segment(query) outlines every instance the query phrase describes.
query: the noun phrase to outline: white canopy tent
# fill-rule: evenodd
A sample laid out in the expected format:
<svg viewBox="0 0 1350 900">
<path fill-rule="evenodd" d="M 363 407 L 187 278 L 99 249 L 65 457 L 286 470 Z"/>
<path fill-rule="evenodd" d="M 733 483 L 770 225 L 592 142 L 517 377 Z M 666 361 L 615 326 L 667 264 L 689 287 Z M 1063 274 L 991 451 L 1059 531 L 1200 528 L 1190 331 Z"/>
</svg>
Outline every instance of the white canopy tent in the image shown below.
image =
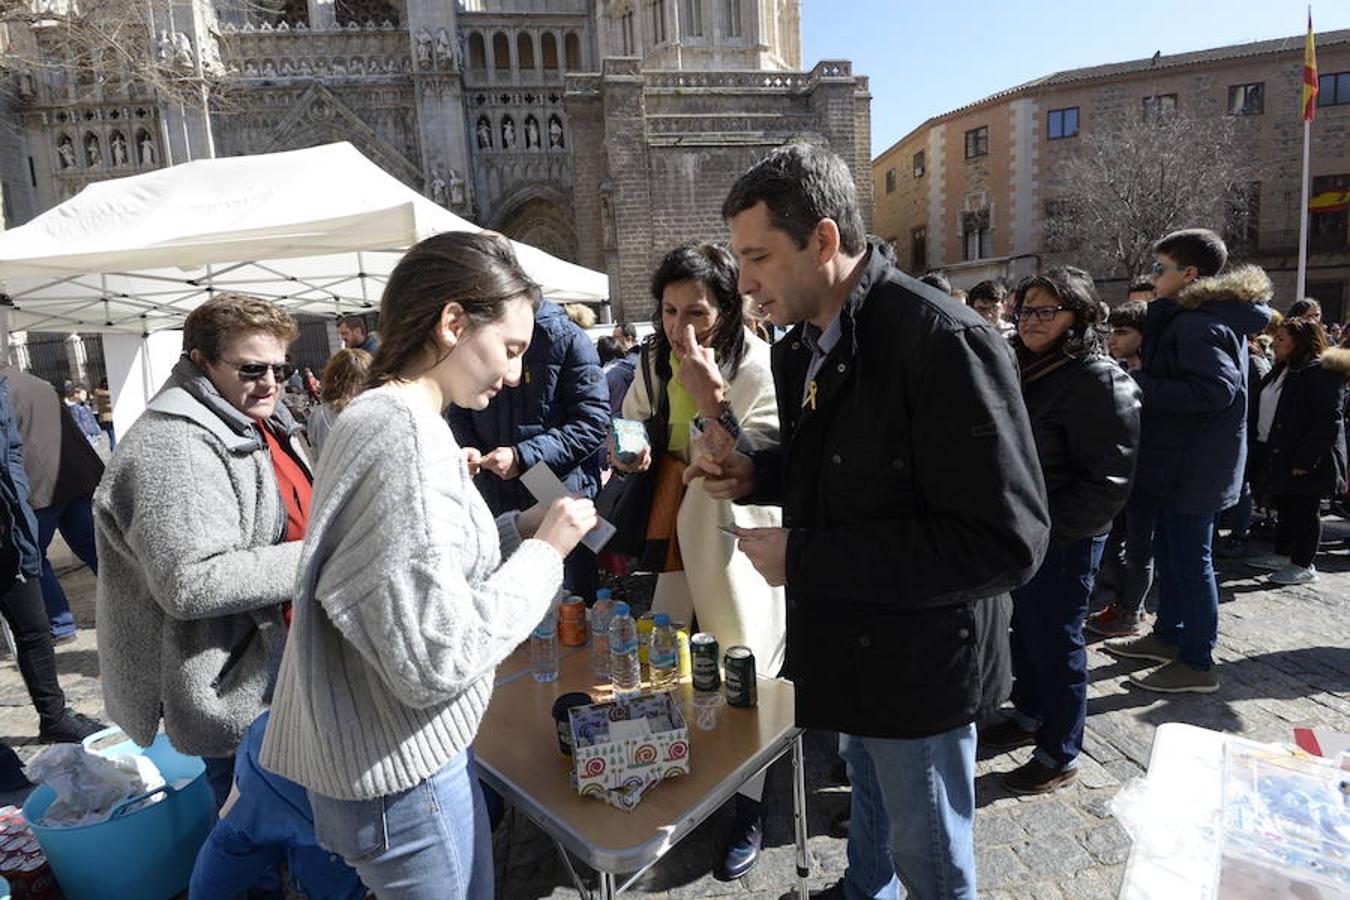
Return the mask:
<svg viewBox="0 0 1350 900">
<path fill-rule="evenodd" d="M 74 197 L 15 230 L 0 232 L 0 290 L 10 298 L 4 330 L 97 331 L 126 334 L 130 340 L 104 339 L 110 385 L 121 407 L 129 400 L 138 410 L 164 377 L 147 360 L 176 356 L 177 337 L 152 338 L 158 332 L 180 329 L 187 314 L 214 292 L 237 290 L 271 299 L 294 312 L 324 314 L 375 310 L 388 275 L 404 250 L 425 237 L 448 231 L 478 231 L 478 227 L 410 189 L 345 142 L 288 152 L 195 161 L 143 174 L 91 184 Z M 602 302 L 609 296 L 608 276 L 553 257 L 531 246 L 515 243 L 518 259 L 548 298 L 563 302 Z M 118 425 L 132 420 L 118 409 Z M 138 355 L 143 372 L 134 372 Z"/>
</svg>

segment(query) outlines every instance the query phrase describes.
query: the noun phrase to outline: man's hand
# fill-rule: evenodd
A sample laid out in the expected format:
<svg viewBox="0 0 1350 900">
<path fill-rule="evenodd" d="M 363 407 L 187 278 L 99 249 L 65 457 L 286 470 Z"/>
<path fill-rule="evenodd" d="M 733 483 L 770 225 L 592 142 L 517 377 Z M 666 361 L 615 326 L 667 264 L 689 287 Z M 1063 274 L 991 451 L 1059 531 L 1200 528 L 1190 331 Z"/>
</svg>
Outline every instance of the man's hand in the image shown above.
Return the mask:
<svg viewBox="0 0 1350 900">
<path fill-rule="evenodd" d="M 754 486 L 754 466 L 749 456 L 733 450 L 719 462 L 705 456 L 699 458 L 684 470 L 682 480 L 687 485 L 699 478 L 704 478 L 704 488 L 712 498 L 722 500 L 738 500 L 752 493 Z"/>
<path fill-rule="evenodd" d="M 784 528 L 756 528 L 752 529 L 739 529 L 740 537 L 737 546 L 750 560 L 755 568 L 771 587 L 783 586 L 786 581 L 786 556 L 789 530 Z"/>
<path fill-rule="evenodd" d="M 469 447 L 465 447 L 463 452 L 469 475 L 476 476 L 480 471 L 482 460 L 482 454 L 477 448 Z"/>
<path fill-rule="evenodd" d="M 675 348 L 681 356 L 678 379 L 699 405 L 700 414 L 707 418 L 716 418 L 720 413 L 721 405 L 725 395 L 725 383 L 717 365 L 713 349 L 699 345 L 692 325 L 687 325 L 678 337 Z"/>
<path fill-rule="evenodd" d="M 514 479 L 519 476 L 519 459 L 513 447 L 499 447 L 481 457 L 481 467 L 504 480 Z"/>
</svg>

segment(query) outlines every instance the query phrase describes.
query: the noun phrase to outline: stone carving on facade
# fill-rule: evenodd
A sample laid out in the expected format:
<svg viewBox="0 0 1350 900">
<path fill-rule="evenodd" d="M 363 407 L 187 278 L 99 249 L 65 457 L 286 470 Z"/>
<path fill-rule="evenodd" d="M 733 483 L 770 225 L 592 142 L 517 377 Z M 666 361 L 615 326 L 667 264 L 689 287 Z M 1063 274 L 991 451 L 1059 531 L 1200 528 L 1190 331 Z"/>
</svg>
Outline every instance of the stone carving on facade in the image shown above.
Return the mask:
<svg viewBox="0 0 1350 900">
<path fill-rule="evenodd" d="M 607 250 L 617 250 L 617 244 L 615 239 L 616 231 L 613 203 L 613 184 L 607 180 L 601 183 L 599 187 L 600 211 L 603 247 Z"/>
<path fill-rule="evenodd" d="M 416 50 L 417 64 L 419 68 L 431 68 L 433 60 L 432 37 L 427 28 L 423 27 L 416 32 Z"/>
<path fill-rule="evenodd" d="M 448 189 L 450 202 L 453 208 L 462 208 L 466 202 L 465 180 L 454 168 L 449 170 L 449 182 Z"/>
<path fill-rule="evenodd" d="M 140 159 L 140 163 L 145 166 L 152 166 L 156 164 L 157 160 L 157 152 L 153 141 L 148 132 L 143 130 L 139 133 L 138 146 Z"/>
<path fill-rule="evenodd" d="M 260 71 L 261 77 L 276 77 L 277 71 L 274 62 L 270 59 L 266 59 L 263 63 Z"/>
<path fill-rule="evenodd" d="M 448 199 L 448 184 L 444 177 L 444 171 L 441 165 L 437 164 L 429 180 L 429 190 L 432 201 L 441 206 L 446 206 Z"/>
<path fill-rule="evenodd" d="M 174 65 L 182 69 L 193 69 L 195 64 L 195 58 L 190 40 L 184 32 L 175 32 L 172 37 L 173 57 Z"/>
<path fill-rule="evenodd" d="M 446 29 L 442 28 L 436 32 L 435 46 L 437 61 L 440 67 L 444 69 L 450 69 L 457 68 L 457 61 L 454 46 Z"/>
<path fill-rule="evenodd" d="M 532 116 L 528 116 L 525 121 L 525 145 L 528 150 L 540 147 L 540 134 L 537 120 Z"/>
<path fill-rule="evenodd" d="M 516 140 L 515 125 L 511 117 L 508 116 L 503 118 L 501 129 L 502 133 L 502 146 L 504 150 L 509 150 L 514 149 Z"/>
<path fill-rule="evenodd" d="M 283 76 L 290 76 L 295 74 L 295 65 L 289 57 L 283 57 L 280 64 L 279 73 Z"/>
<path fill-rule="evenodd" d="M 549 118 L 548 130 L 549 136 L 549 148 L 561 148 L 565 147 L 565 139 L 564 130 L 561 121 L 558 116 L 554 115 Z"/>
<path fill-rule="evenodd" d="M 85 143 L 85 153 L 87 166 L 91 168 L 102 167 L 103 163 L 103 158 L 100 143 L 98 137 L 91 133 L 86 136 Z"/>
<path fill-rule="evenodd" d="M 476 128 L 477 147 L 481 150 L 488 149 L 492 149 L 493 144 L 492 137 L 492 131 L 487 116 L 479 117 Z"/>
<path fill-rule="evenodd" d="M 128 162 L 127 148 L 125 139 L 120 132 L 114 131 L 110 138 L 110 150 L 113 166 L 125 166 Z"/>
<path fill-rule="evenodd" d="M 70 169 L 76 166 L 76 158 L 72 140 L 68 135 L 64 135 L 58 140 L 57 150 L 59 163 L 62 170 Z"/>
</svg>

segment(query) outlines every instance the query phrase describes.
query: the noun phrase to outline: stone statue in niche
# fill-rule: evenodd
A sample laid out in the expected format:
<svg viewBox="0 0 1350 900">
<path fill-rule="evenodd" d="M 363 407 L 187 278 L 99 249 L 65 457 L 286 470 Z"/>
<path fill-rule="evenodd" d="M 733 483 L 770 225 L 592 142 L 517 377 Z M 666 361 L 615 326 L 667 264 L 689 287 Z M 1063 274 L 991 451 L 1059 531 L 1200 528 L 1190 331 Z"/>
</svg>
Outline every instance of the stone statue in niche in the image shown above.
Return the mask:
<svg viewBox="0 0 1350 900">
<path fill-rule="evenodd" d="M 476 127 L 477 145 L 478 149 L 492 149 L 492 138 L 491 129 L 486 118 L 480 118 Z"/>
<path fill-rule="evenodd" d="M 540 135 L 537 122 L 532 116 L 526 119 L 525 128 L 525 145 L 527 149 L 540 147 Z"/>
<path fill-rule="evenodd" d="M 453 167 L 449 172 L 449 197 L 451 205 L 457 208 L 463 206 L 466 198 L 465 191 L 465 181 Z"/>
<path fill-rule="evenodd" d="M 424 27 L 418 30 L 416 34 L 416 55 L 419 68 L 429 68 L 432 64 L 432 40 L 431 33 Z"/>
<path fill-rule="evenodd" d="M 515 144 L 515 129 L 514 122 L 509 117 L 503 120 L 502 130 L 503 149 L 513 149 Z"/>
<path fill-rule="evenodd" d="M 559 119 L 556 116 L 550 117 L 548 128 L 550 148 L 561 148 L 565 146 L 563 128 Z"/>
<path fill-rule="evenodd" d="M 167 30 L 161 30 L 156 40 L 156 58 L 161 63 L 167 63 L 170 57 L 171 43 Z"/>
<path fill-rule="evenodd" d="M 173 34 L 174 60 L 175 65 L 181 68 L 190 69 L 194 67 L 195 59 L 191 43 L 187 35 L 181 32 Z"/>
<path fill-rule="evenodd" d="M 85 146 L 87 165 L 92 168 L 103 166 L 103 159 L 100 144 L 97 136 L 91 134 L 86 137 Z"/>
<path fill-rule="evenodd" d="M 283 57 L 279 69 L 281 75 L 286 76 L 293 75 L 295 72 L 295 67 L 290 57 Z"/>
<path fill-rule="evenodd" d="M 614 214 L 611 194 L 607 191 L 602 190 L 600 198 L 602 233 L 603 247 L 608 250 L 616 249 Z"/>
<path fill-rule="evenodd" d="M 429 189 L 431 194 L 431 198 L 437 205 L 446 206 L 448 197 L 447 192 L 447 183 L 443 176 L 443 168 L 438 164 L 432 174 L 429 183 Z"/>
<path fill-rule="evenodd" d="M 110 139 L 110 148 L 113 164 L 116 166 L 122 166 L 127 164 L 128 160 L 126 143 L 125 140 L 120 132 L 115 132 Z"/>
<path fill-rule="evenodd" d="M 264 77 L 276 77 L 276 68 L 274 62 L 270 59 L 266 59 L 263 63 L 261 70 L 261 75 Z"/>
<path fill-rule="evenodd" d="M 437 31 L 435 41 L 436 56 L 441 67 L 448 68 L 452 66 L 454 62 L 454 53 L 452 44 L 446 29 L 442 28 Z"/>
<path fill-rule="evenodd" d="M 155 146 L 152 139 L 148 133 L 142 132 L 139 144 L 140 161 L 142 165 L 154 165 L 157 160 L 157 154 Z"/>
<path fill-rule="evenodd" d="M 75 153 L 73 149 L 73 142 L 69 136 L 63 136 L 60 140 L 57 147 L 59 162 L 62 170 L 76 166 L 76 160 Z"/>
</svg>

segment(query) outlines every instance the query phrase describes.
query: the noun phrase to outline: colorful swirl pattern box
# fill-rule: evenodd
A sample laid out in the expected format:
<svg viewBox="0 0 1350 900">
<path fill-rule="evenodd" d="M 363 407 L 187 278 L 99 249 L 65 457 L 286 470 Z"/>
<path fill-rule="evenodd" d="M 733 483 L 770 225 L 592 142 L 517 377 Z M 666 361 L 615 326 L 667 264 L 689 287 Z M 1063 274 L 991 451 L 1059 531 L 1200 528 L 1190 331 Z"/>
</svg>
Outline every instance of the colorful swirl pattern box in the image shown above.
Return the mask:
<svg viewBox="0 0 1350 900">
<path fill-rule="evenodd" d="M 645 792 L 663 779 L 686 774 L 690 771 L 690 748 L 688 730 L 679 707 L 670 694 L 662 692 L 573 708 L 569 712 L 573 740 L 576 786 L 581 795 L 595 796 L 626 812 L 636 807 Z"/>
</svg>

